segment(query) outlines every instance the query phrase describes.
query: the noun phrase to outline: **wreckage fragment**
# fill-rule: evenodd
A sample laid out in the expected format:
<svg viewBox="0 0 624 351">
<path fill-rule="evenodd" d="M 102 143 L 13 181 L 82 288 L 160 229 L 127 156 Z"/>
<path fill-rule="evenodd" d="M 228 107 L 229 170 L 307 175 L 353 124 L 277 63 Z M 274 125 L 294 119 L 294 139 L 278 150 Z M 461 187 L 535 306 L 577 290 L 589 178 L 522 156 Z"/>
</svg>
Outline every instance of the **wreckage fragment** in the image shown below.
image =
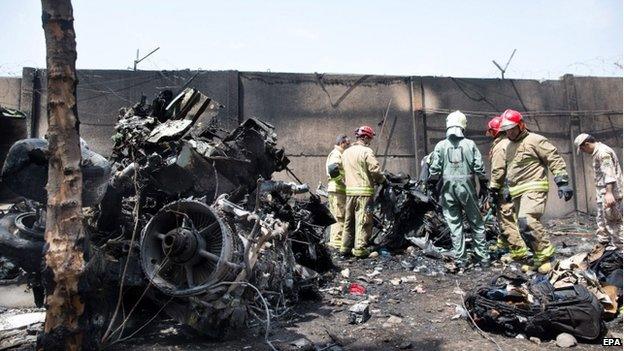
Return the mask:
<svg viewBox="0 0 624 351">
<path fill-rule="evenodd" d="M 46 204 L 47 198 L 46 185 L 48 181 L 48 140 L 35 138 L 20 140 L 13 144 L 8 153 L 2 171 L 2 180 L 14 193 L 42 204 Z M 83 176 L 82 204 L 86 207 L 93 206 L 99 203 L 104 195 L 110 175 L 110 164 L 105 158 L 89 149 L 87 144 L 83 142 L 81 146 L 81 169 Z"/>
<path fill-rule="evenodd" d="M 239 253 L 241 245 L 231 229 L 209 206 L 199 201 L 181 200 L 169 204 L 152 217 L 143 231 L 140 244 L 141 262 L 143 269 L 151 283 L 167 295 L 176 296 L 190 296 L 205 292 L 212 285 L 224 280 L 231 280 L 241 267 L 240 263 L 232 262 L 241 259 Z"/>
<path fill-rule="evenodd" d="M 381 186 L 374 199 L 374 232 L 371 239 L 374 246 L 391 250 L 403 250 L 411 243 L 416 244 L 427 254 L 435 258 L 441 258 L 440 252 L 451 247 L 451 241 L 450 230 L 443 216 L 441 207 L 430 196 L 425 190 L 421 180 L 417 181 L 402 173 L 386 173 L 387 182 Z M 491 216 L 485 222 L 487 240 L 496 240 L 500 231 L 496 218 Z M 471 230 L 467 220 L 463 220 L 464 230 L 470 235 Z"/>
</svg>

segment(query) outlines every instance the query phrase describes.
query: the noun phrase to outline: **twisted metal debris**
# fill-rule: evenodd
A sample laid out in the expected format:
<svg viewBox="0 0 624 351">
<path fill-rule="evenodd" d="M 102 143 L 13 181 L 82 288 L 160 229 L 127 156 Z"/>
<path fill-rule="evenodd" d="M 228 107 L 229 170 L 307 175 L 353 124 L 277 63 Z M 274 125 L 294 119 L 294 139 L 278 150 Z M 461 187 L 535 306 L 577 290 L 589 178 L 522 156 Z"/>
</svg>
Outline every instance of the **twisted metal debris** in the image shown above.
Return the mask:
<svg viewBox="0 0 624 351">
<path fill-rule="evenodd" d="M 287 168 L 289 161 L 282 148 L 278 148 L 274 127 L 257 119 L 248 119 L 231 131 L 220 128 L 216 117 L 221 105 L 195 89 L 187 88 L 176 97 L 169 91 L 163 91 L 148 105 L 144 99 L 132 107 L 121 109 L 113 137 L 114 145 L 111 157 L 106 161 L 83 145 L 84 194 L 89 197 L 84 219 L 89 239 L 88 296 L 99 299 L 100 305 L 91 305 L 89 311 L 94 329 L 99 331 L 103 343 L 119 341 L 143 327 L 130 328 L 128 322 L 145 304 L 152 313 L 162 311 L 176 320 L 208 335 L 220 336 L 255 319 L 269 322 L 272 315 L 280 314 L 298 300 L 301 292 L 317 289 L 319 273 L 332 267 L 331 259 L 321 242 L 325 228 L 335 221 L 317 196 L 309 193 L 307 185 L 271 180 L 272 174 Z M 33 286 L 41 286 L 43 264 L 41 258 L 47 164 L 45 139 L 32 139 L 18 142 L 10 151 L 3 170 L 3 178 L 14 192 L 28 199 L 32 209 L 13 208 L 19 215 L 5 216 L 0 229 L 0 248 L 4 254 L 28 273 Z M 117 289 L 101 289 L 102 285 Z M 43 294 L 39 291 L 38 305 Z"/>
</svg>

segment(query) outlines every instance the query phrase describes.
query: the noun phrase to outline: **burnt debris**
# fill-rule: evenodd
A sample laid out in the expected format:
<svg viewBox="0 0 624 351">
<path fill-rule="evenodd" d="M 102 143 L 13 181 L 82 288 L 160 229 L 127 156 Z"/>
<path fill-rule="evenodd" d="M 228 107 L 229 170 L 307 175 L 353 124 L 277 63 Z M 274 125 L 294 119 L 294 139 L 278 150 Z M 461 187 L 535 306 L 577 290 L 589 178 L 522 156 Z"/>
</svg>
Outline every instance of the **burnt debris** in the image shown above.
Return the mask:
<svg viewBox="0 0 624 351">
<path fill-rule="evenodd" d="M 450 230 L 443 216 L 441 207 L 438 203 L 425 188 L 423 180 L 416 180 L 405 174 L 401 173 L 396 174 L 385 172 L 387 182 L 380 187 L 375 195 L 374 202 L 374 229 L 372 243 L 376 247 L 393 251 L 403 250 L 410 245 L 415 245 L 421 249 L 425 255 L 440 259 L 443 252 L 451 248 L 451 241 Z M 486 238 L 490 241 L 496 240 L 500 232 L 495 216 L 486 216 Z M 466 218 L 462 223 L 469 238 L 471 235 L 471 229 Z M 484 216 L 487 211 L 483 211 Z"/>
<path fill-rule="evenodd" d="M 274 127 L 258 119 L 250 118 L 231 131 L 220 128 L 216 117 L 222 105 L 194 89 L 188 88 L 176 96 L 170 91 L 160 92 L 150 105 L 144 97 L 132 107 L 121 109 L 112 139 L 114 143 L 112 155 L 106 160 L 83 145 L 83 206 L 87 207 L 84 218 L 88 239 L 88 277 L 86 286 L 80 287 L 86 295 L 103 303 L 87 306 L 91 324 L 104 343 L 124 339 L 152 316 L 135 317 L 142 321 L 133 329 L 132 311 L 149 310 L 153 316 L 162 311 L 179 322 L 211 336 L 223 336 L 225 331 L 255 319 L 265 321 L 287 309 L 305 292 L 318 288 L 319 274 L 333 267 L 329 254 L 322 243 L 325 228 L 335 221 L 317 195 L 310 194 L 307 185 L 272 180 L 273 173 L 285 170 L 289 162 L 282 148 L 278 147 Z M 0 247 L 4 256 L 27 273 L 32 286 L 38 287 L 38 304 L 42 303 L 41 281 L 49 278 L 41 274 L 44 264 L 42 259 L 47 177 L 47 141 L 43 139 L 27 139 L 17 143 L 11 148 L 2 172 L 3 179 L 13 192 L 24 197 L 28 206 L 15 205 L 9 214 L 0 219 Z"/>
</svg>

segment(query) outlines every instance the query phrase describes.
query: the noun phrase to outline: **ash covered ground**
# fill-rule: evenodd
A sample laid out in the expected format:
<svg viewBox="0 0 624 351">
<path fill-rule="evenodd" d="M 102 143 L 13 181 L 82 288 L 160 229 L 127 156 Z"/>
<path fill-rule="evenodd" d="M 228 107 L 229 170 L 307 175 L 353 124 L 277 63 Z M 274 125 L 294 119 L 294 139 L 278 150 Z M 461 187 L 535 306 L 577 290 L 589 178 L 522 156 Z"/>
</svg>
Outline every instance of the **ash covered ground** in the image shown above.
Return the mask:
<svg viewBox="0 0 624 351">
<path fill-rule="evenodd" d="M 279 319 L 273 319 L 269 339 L 278 350 L 390 350 L 404 349 L 425 350 L 497 350 L 497 345 L 480 335 L 470 321 L 458 315 L 462 301 L 462 294 L 504 272 L 514 272 L 512 267 L 499 264 L 485 270 L 472 269 L 460 274 L 446 274 L 442 261 L 427 258 L 417 248 L 396 255 L 358 260 L 336 261 L 337 271 L 325 274 L 319 298 L 301 302 Z M 204 339 L 178 325 L 161 322 L 130 342 L 118 346 L 126 350 L 272 350 L 265 341 L 265 324 L 241 330 L 239 334 L 217 341 Z M 547 222 L 551 237 L 558 249 L 557 259 L 565 258 L 577 253 L 592 250 L 595 225 L 593 217 L 581 214 Z M 531 340 L 522 337 L 512 338 L 492 333 L 486 333 L 504 350 L 532 350 L 559 349 L 554 340 Z M 350 307 L 364 300 L 369 300 L 370 319 L 361 324 L 349 324 Z M 607 336 L 622 338 L 622 316 L 618 315 L 614 320 L 607 322 Z M 350 294 L 348 290 L 349 283 L 359 283 L 367 289 L 364 296 Z M 604 349 L 601 344 L 580 344 L 574 347 L 580 350 Z"/>
</svg>

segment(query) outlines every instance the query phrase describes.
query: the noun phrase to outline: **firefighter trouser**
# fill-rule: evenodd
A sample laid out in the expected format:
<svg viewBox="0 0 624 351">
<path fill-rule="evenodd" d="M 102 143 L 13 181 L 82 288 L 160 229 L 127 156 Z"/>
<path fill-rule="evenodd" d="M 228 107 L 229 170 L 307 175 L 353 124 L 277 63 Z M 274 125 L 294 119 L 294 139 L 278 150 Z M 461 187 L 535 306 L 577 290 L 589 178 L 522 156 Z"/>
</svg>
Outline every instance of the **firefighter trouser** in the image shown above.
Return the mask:
<svg viewBox="0 0 624 351">
<path fill-rule="evenodd" d="M 342 237 L 344 221 L 345 211 L 346 196 L 344 193 L 332 192 L 328 192 L 328 202 L 330 211 L 336 220 L 335 224 L 331 225 L 330 230 L 330 235 L 329 246 L 339 250 L 342 245 Z"/>
<path fill-rule="evenodd" d="M 469 222 L 473 232 L 473 236 L 474 250 L 481 260 L 489 260 L 489 254 L 487 248 L 484 223 L 477 203 L 477 199 L 472 184 L 463 182 L 452 182 L 444 186 L 442 194 L 442 202 L 443 214 L 450 229 L 452 241 L 453 252 L 456 262 L 460 263 L 466 259 L 465 248 L 465 235 L 463 231 L 462 220 L 464 211 Z"/>
<path fill-rule="evenodd" d="M 503 248 L 508 248 L 512 259 L 517 260 L 523 259 L 528 253 L 527 247 L 520 234 L 518 228 L 516 214 L 514 210 L 514 202 L 506 202 L 501 195 L 499 198 L 499 208 L 497 212 L 497 217 L 499 221 L 501 229 L 501 232 L 499 237 L 502 244 Z"/>
<path fill-rule="evenodd" d="M 602 202 L 597 202 L 597 213 L 596 217 L 597 227 L 596 233 L 598 242 L 606 246 L 612 245 L 618 248 L 618 250 L 622 250 L 622 237 L 623 233 L 622 220 L 622 199 L 616 201 L 616 204 L 610 208 L 605 207 Z"/>
<path fill-rule="evenodd" d="M 357 257 L 364 257 L 368 255 L 368 251 L 366 248 L 369 238 L 371 237 L 373 224 L 372 215 L 372 196 L 346 196 L 346 201 L 343 232 L 342 235 L 342 244 L 340 250 L 343 254 L 351 253 Z"/>
<path fill-rule="evenodd" d="M 550 242 L 548 233 L 544 228 L 540 220 L 544 212 L 547 199 L 547 192 L 542 192 L 528 191 L 513 199 L 514 206 L 520 234 L 522 238 L 530 249 L 534 252 L 534 260 L 539 263 L 547 261 L 552 257 L 555 251 L 555 247 Z"/>
</svg>

